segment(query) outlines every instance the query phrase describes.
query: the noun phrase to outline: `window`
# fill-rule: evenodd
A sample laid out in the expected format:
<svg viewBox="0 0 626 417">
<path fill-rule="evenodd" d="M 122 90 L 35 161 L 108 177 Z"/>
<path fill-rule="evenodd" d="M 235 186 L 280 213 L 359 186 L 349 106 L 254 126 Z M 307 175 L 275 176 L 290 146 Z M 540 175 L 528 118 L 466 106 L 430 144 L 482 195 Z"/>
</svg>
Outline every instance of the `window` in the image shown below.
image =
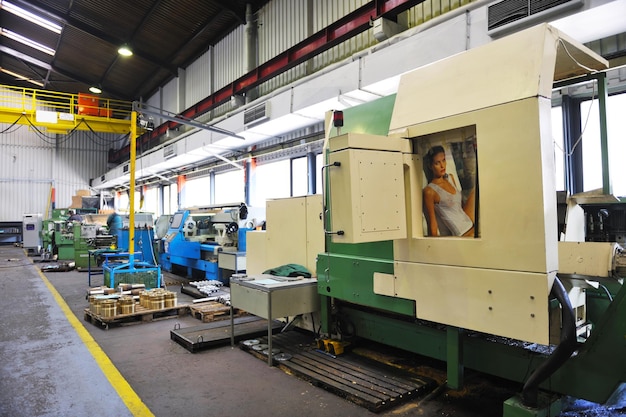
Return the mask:
<svg viewBox="0 0 626 417">
<path fill-rule="evenodd" d="M 290 160 L 286 159 L 281 161 L 259 165 L 256 167 L 256 188 L 251 199 L 251 205 L 255 207 L 265 207 L 266 199 L 290 197 Z"/>
<path fill-rule="evenodd" d="M 613 194 L 619 196 L 626 196 L 626 177 L 622 159 L 626 152 L 626 120 L 623 115 L 626 114 L 626 94 L 621 94 L 608 97 L 607 122 L 609 149 L 609 163 Z"/>
<path fill-rule="evenodd" d="M 308 194 L 308 160 L 306 156 L 304 157 L 295 158 L 291 160 L 292 178 L 292 186 L 291 184 L 292 191 L 291 195 L 294 197 L 299 196 L 303 196 Z"/>
<path fill-rule="evenodd" d="M 236 170 L 222 173 L 215 175 L 215 204 L 226 204 L 242 202 L 245 200 L 244 185 L 244 170 Z"/>
<path fill-rule="evenodd" d="M 323 155 L 322 153 L 316 155 L 316 194 L 323 194 L 322 183 L 323 185 L 322 178 L 322 168 L 324 164 L 324 160 Z"/>
<path fill-rule="evenodd" d="M 128 190 L 127 190 L 120 193 L 120 196 L 118 200 L 117 209 L 121 212 L 126 213 L 130 213 L 130 201 L 129 194 Z M 135 191 L 134 211 L 136 212 L 140 211 L 140 195 L 139 191 Z"/>
<path fill-rule="evenodd" d="M 581 103 L 582 140 L 578 146 L 582 146 L 583 160 L 583 190 L 586 191 L 602 188 L 602 171 L 600 145 L 599 114 L 598 109 L 597 100 L 587 101 Z"/>
<path fill-rule="evenodd" d="M 183 205 L 185 207 L 205 206 L 210 205 L 210 177 L 197 178 L 186 181 Z"/>
<path fill-rule="evenodd" d="M 626 179 L 621 158 L 626 152 L 626 143 L 623 132 L 626 132 L 626 121 L 623 116 L 626 111 L 626 93 L 608 97 L 607 104 L 607 131 L 609 154 L 609 173 L 611 181 L 613 194 L 617 196 L 626 196 Z M 582 141 L 583 151 L 583 179 L 584 191 L 602 188 L 602 170 L 598 100 L 581 102 L 581 117 L 583 125 L 583 137 Z M 588 116 L 588 121 L 585 128 L 585 121 Z"/>
<path fill-rule="evenodd" d="M 158 198 L 158 187 L 153 187 L 147 189 L 144 193 L 144 200 L 143 207 L 141 207 L 141 211 L 155 214 L 156 216 L 160 215 L 159 211 Z"/>
<path fill-rule="evenodd" d="M 178 209 L 178 201 L 177 188 L 178 190 L 177 184 L 173 183 L 163 187 L 163 214 L 171 214 L 175 213 Z"/>
</svg>

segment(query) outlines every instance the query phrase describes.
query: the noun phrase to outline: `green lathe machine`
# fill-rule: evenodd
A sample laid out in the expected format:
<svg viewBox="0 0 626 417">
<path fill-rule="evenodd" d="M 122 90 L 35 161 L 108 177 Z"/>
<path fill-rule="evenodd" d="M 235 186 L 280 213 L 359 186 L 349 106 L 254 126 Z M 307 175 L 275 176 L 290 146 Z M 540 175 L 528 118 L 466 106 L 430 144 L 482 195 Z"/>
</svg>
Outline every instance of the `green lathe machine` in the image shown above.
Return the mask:
<svg viewBox="0 0 626 417">
<path fill-rule="evenodd" d="M 548 25 L 543 24 L 410 72 L 401 78 L 397 94 L 344 111 L 344 121 L 333 124 L 329 113 L 323 171 L 326 248 L 317 258 L 318 292 L 322 300 L 322 334 L 351 334 L 447 362 L 448 387 L 461 388 L 465 367 L 520 383 L 519 394 L 504 403 L 504 417 L 556 415 L 561 394 L 604 404 L 623 387 L 626 379 L 626 289 L 622 286 L 625 260 L 620 245 L 614 242 L 589 242 L 575 232 L 584 229 L 584 222 L 577 223 L 574 215 L 567 217 L 567 233 L 558 233 L 557 202 L 551 123 L 552 84 L 606 70 L 607 62 L 581 44 Z M 466 202 L 473 196 L 469 236 L 443 236 L 443 220 L 438 221 L 440 237 L 431 236 L 423 209 L 428 183 L 423 166 L 430 149 L 441 145 L 445 150 L 447 179 Z M 570 197 L 571 214 L 581 206 Z"/>
</svg>

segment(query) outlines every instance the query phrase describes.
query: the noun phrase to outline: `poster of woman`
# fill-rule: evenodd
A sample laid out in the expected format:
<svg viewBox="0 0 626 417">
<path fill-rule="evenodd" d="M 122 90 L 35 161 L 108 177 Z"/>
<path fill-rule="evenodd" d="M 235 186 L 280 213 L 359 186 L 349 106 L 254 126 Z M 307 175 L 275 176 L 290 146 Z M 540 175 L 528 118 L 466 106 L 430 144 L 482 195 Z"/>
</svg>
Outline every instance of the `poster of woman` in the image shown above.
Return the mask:
<svg viewBox="0 0 626 417">
<path fill-rule="evenodd" d="M 477 210 L 476 197 L 477 187 L 476 142 L 475 135 L 464 128 L 443 134 L 438 137 L 421 138 L 418 142 L 423 158 L 423 166 L 426 185 L 423 189 L 423 211 L 426 224 L 425 231 L 427 236 L 452 236 L 477 237 Z"/>
</svg>

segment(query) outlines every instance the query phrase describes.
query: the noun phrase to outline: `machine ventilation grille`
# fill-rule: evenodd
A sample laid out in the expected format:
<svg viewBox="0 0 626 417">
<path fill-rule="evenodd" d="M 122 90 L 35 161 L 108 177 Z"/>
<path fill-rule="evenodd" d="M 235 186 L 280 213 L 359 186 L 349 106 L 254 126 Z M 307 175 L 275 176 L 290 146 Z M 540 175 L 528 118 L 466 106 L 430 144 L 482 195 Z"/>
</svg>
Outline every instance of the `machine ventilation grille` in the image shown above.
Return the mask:
<svg viewBox="0 0 626 417">
<path fill-rule="evenodd" d="M 244 126 L 249 127 L 263 122 L 269 120 L 269 102 L 264 103 L 249 109 L 244 112 Z"/>
<path fill-rule="evenodd" d="M 163 148 L 163 154 L 165 159 L 168 159 L 177 156 L 175 144 L 169 144 Z"/>
<path fill-rule="evenodd" d="M 571 9 L 582 5 L 584 0 L 503 0 L 488 7 L 488 33 L 492 35 L 509 30 L 513 30 L 518 26 L 527 23 L 532 23 L 534 17 L 544 17 Z"/>
</svg>

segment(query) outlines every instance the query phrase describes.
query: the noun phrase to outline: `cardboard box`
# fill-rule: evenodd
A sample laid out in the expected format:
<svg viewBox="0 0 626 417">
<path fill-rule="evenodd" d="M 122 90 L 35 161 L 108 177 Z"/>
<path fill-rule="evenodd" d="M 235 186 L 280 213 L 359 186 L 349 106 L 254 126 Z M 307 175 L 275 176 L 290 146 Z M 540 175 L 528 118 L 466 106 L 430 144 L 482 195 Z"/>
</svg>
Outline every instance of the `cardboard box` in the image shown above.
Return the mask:
<svg viewBox="0 0 626 417">
<path fill-rule="evenodd" d="M 85 197 L 91 196 L 91 191 L 89 190 L 77 190 L 75 194 L 77 196 L 81 196 L 79 197 L 87 196 Z"/>
<path fill-rule="evenodd" d="M 72 196 L 72 202 L 69 208 L 82 208 L 82 197 L 80 196 Z"/>
</svg>

